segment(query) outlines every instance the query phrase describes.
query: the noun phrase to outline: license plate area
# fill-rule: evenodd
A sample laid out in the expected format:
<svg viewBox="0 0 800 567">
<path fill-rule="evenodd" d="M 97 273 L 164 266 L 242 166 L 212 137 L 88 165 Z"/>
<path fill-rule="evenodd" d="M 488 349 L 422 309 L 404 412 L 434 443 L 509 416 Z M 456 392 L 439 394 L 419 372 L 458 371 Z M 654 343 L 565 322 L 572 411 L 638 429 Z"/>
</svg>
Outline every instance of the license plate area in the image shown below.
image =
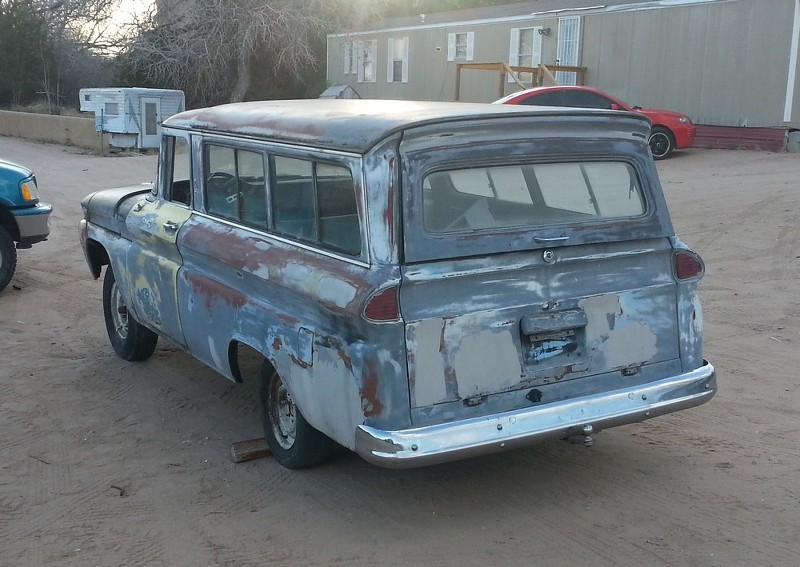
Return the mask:
<svg viewBox="0 0 800 567">
<path fill-rule="evenodd" d="M 521 322 L 521 337 L 527 381 L 543 384 L 579 376 L 587 370 L 585 328 L 587 321 L 585 313 L 581 310 L 571 310 L 526 317 Z"/>
</svg>

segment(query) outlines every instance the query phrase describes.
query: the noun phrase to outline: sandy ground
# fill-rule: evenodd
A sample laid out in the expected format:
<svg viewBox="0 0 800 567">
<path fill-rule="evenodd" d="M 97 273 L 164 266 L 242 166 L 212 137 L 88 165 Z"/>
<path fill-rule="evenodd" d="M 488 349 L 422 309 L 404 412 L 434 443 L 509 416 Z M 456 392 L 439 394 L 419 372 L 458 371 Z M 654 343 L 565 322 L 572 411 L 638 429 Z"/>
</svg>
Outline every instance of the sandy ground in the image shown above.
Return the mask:
<svg viewBox="0 0 800 567">
<path fill-rule="evenodd" d="M 101 284 L 91 278 L 78 244 L 79 199 L 96 189 L 149 180 L 155 171 L 155 156 L 100 157 L 58 147 L 0 137 L 0 155 L 35 169 L 43 195 L 55 205 L 50 240 L 20 254 L 14 285 L 0 295 L 0 567 L 57 565 L 106 566 L 405 565 L 667 566 L 800 566 L 800 222 L 800 155 L 700 150 L 686 151 L 659 165 L 677 232 L 705 258 L 708 272 L 700 288 L 705 307 L 706 355 L 717 367 L 721 393 L 706 406 L 601 433 L 592 449 L 559 441 L 505 454 L 410 471 L 382 470 L 343 450 L 328 466 L 290 473 L 268 458 L 234 465 L 229 459 L 230 442 L 260 436 L 254 380 L 235 386 L 161 340 L 155 356 L 145 363 L 126 363 L 112 354 L 102 321 Z"/>
</svg>

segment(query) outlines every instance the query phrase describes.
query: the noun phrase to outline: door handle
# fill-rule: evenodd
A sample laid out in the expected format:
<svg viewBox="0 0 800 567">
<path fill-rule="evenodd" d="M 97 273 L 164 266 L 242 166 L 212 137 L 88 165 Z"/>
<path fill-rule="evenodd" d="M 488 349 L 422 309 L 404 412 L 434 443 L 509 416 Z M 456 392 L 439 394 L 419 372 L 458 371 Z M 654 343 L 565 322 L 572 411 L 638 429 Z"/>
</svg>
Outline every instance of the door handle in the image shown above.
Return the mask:
<svg viewBox="0 0 800 567">
<path fill-rule="evenodd" d="M 541 243 L 554 243 L 567 241 L 569 238 L 569 236 L 551 237 L 542 237 L 534 236 L 534 241 Z"/>
<path fill-rule="evenodd" d="M 163 225 L 165 232 L 169 235 L 174 235 L 177 231 L 179 227 L 178 223 L 176 223 L 172 221 L 164 221 Z"/>
</svg>

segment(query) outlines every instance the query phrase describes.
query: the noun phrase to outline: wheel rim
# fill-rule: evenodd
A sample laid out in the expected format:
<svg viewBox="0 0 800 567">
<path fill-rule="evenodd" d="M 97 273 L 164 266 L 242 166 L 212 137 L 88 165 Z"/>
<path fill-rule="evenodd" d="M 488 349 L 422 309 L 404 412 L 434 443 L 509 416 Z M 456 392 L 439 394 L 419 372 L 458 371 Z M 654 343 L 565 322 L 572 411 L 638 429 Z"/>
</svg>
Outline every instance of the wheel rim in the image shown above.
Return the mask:
<svg viewBox="0 0 800 567">
<path fill-rule="evenodd" d="M 125 340 L 128 335 L 128 329 L 129 321 L 127 307 L 121 295 L 116 282 L 114 282 L 111 288 L 110 299 L 111 317 L 115 333 L 120 339 Z"/>
<path fill-rule="evenodd" d="M 662 132 L 658 132 L 651 135 L 649 142 L 650 149 L 653 156 L 656 158 L 664 157 L 668 153 L 671 146 L 671 142 L 668 135 Z"/>
<path fill-rule="evenodd" d="M 270 423 L 275 438 L 282 448 L 287 449 L 291 449 L 295 442 L 296 434 L 296 408 L 291 396 L 286 388 L 280 378 L 276 375 L 271 382 L 268 394 L 268 408 Z"/>
</svg>

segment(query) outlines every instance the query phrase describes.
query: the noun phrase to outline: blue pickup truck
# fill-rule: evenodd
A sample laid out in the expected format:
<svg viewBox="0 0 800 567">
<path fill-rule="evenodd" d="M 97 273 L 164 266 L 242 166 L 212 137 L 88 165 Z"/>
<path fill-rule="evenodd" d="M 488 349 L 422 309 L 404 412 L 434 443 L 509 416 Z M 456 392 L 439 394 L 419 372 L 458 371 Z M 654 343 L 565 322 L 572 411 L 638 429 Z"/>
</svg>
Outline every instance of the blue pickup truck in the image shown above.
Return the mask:
<svg viewBox="0 0 800 567">
<path fill-rule="evenodd" d="M 49 234 L 49 217 L 53 207 L 49 204 L 40 202 L 36 178 L 32 171 L 20 165 L 0 160 L 0 293 L 10 283 L 16 267 L 17 249 L 30 248 L 32 244 L 46 240 Z"/>
</svg>

